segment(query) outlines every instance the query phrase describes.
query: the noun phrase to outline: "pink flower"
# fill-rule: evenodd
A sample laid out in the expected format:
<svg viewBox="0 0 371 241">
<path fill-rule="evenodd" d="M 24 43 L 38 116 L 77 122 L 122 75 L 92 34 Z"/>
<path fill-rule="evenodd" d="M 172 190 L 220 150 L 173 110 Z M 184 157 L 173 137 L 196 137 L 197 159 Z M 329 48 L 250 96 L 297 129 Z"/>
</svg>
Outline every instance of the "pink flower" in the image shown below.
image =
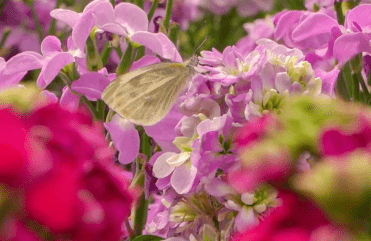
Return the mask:
<svg viewBox="0 0 371 241">
<path fill-rule="evenodd" d="M 240 234 L 236 234 L 232 239 L 234 241 L 274 241 L 278 240 L 297 241 L 308 241 L 314 239 L 311 239 L 319 229 L 329 226 L 331 224 L 319 208 L 309 200 L 290 191 L 281 189 L 277 197 L 281 199 L 281 206 L 276 208 L 262 220 L 259 225 Z"/>
<path fill-rule="evenodd" d="M 19 216 L 16 235 L 8 230 L 2 230 L 2 237 L 26 237 L 27 230 L 18 224 L 33 222 L 37 226 L 42 225 L 55 235 L 56 239 L 63 238 L 74 240 L 119 240 L 122 234 L 122 223 L 129 216 L 132 202 L 136 194 L 128 189 L 129 183 L 122 171 L 113 166 L 113 152 L 106 143 L 103 130 L 103 125 L 92 121 L 91 117 L 84 112 L 73 112 L 61 109 L 57 104 L 48 104 L 26 114 L 7 109 L 0 110 L 0 119 L 2 123 L 0 130 L 2 139 L 0 147 L 2 154 L 3 167 L 0 172 L 0 181 L 14 187 L 6 191 L 11 193 L 13 209 L 2 210 L 10 218 L 15 215 Z M 13 210 L 18 210 L 16 215 Z"/>
<path fill-rule="evenodd" d="M 67 52 L 63 52 L 60 41 L 57 37 L 53 36 L 47 36 L 41 44 L 41 51 L 42 55 L 35 52 L 27 51 L 16 55 L 7 61 L 4 71 L 4 75 L 11 75 L 20 74 L 32 70 L 41 68 L 41 71 L 36 82 L 40 88 L 46 88 L 53 80 L 58 74 L 61 69 L 66 65 L 75 61 L 73 53 Z"/>
<path fill-rule="evenodd" d="M 247 147 L 255 142 L 260 141 L 267 137 L 271 131 L 276 130 L 279 126 L 279 121 L 275 115 L 265 115 L 261 118 L 256 118 L 251 120 L 247 123 L 241 128 L 237 130 L 234 138 L 234 142 L 239 148 L 243 148 Z"/>
<path fill-rule="evenodd" d="M 0 177 L 0 181 L 9 184 L 14 183 L 15 181 L 20 179 L 26 172 L 27 168 L 27 153 L 25 149 L 25 144 L 28 138 L 25 130 L 24 129 L 24 125 L 18 114 L 14 111 L 10 109 L 2 109 L 0 112 L 0 140 L 1 162 Z"/>
<path fill-rule="evenodd" d="M 336 126 L 332 127 L 328 127 L 323 130 L 320 136 L 319 142 L 319 146 L 322 154 L 326 156 L 337 156 L 342 155 L 346 153 L 351 152 L 359 148 L 365 148 L 369 149 L 371 146 L 371 122 L 368 117 L 363 115 L 359 115 L 354 121 L 354 123 L 351 127 L 345 128 L 340 128 Z"/>
</svg>

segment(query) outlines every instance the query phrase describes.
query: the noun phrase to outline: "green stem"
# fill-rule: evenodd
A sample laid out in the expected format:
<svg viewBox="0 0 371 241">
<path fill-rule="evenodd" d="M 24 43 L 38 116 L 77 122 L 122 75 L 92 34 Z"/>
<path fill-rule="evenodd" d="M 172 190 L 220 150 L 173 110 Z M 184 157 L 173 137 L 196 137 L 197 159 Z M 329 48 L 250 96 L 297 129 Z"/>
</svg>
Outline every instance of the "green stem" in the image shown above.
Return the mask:
<svg viewBox="0 0 371 241">
<path fill-rule="evenodd" d="M 168 30 L 170 23 L 171 16 L 172 12 L 173 0 L 168 0 L 166 6 L 166 10 L 165 17 L 163 23 L 163 25 L 166 31 L 168 31 Z"/>
<path fill-rule="evenodd" d="M 105 103 L 101 100 L 97 100 L 96 109 L 97 113 L 99 114 L 99 118 L 100 120 L 104 121 L 105 117 Z"/>
<path fill-rule="evenodd" d="M 155 12 L 155 11 L 157 8 L 159 0 L 154 0 L 149 11 L 147 15 L 148 17 L 148 21 L 151 21 L 152 18 Z"/>
<path fill-rule="evenodd" d="M 151 155 L 151 150 L 150 139 L 148 135 L 146 134 L 144 130 L 143 131 L 143 132 L 141 136 L 141 152 L 146 155 L 148 160 L 150 159 Z"/>
<path fill-rule="evenodd" d="M 103 65 L 104 67 L 107 64 L 110 54 L 112 50 L 112 48 L 110 46 L 109 42 L 107 42 L 104 47 L 101 53 L 101 57 Z"/>
<path fill-rule="evenodd" d="M 137 203 L 135 212 L 134 217 L 134 221 L 133 236 L 130 237 L 131 240 L 140 235 L 141 235 L 145 225 L 147 218 L 148 206 L 149 202 L 146 196 L 144 191 L 143 190 L 140 196 L 137 200 Z M 138 158 L 136 158 L 136 172 L 132 181 L 131 185 L 140 186 L 138 187 L 144 188 L 145 170 L 146 160 L 138 156 Z"/>
<path fill-rule="evenodd" d="M 134 51 L 134 49 L 131 43 L 129 42 L 126 50 L 125 53 L 122 58 L 119 65 L 116 70 L 116 76 L 122 75 L 123 74 L 127 72 L 131 65 L 133 55 Z"/>
<path fill-rule="evenodd" d="M 336 85 L 337 92 L 346 100 L 349 101 L 350 99 L 349 94 L 349 90 L 346 82 L 344 78 L 344 76 L 342 72 L 340 72 L 340 73 L 337 80 Z"/>
<path fill-rule="evenodd" d="M 143 231 L 147 218 L 148 205 L 148 201 L 145 197 L 144 191 L 141 196 L 137 199 L 138 205 L 136 210 L 135 211 L 134 226 L 134 230 L 133 228 L 134 233 L 132 237 L 131 236 L 131 240 L 138 236 L 142 234 L 142 229 Z"/>
<path fill-rule="evenodd" d="M 342 1 L 338 1 L 340 2 L 335 2 L 334 7 L 335 5 L 335 9 L 337 16 L 339 24 L 343 25 L 345 20 L 345 19 L 342 9 Z"/>
<path fill-rule="evenodd" d="M 135 0 L 135 4 L 138 6 L 143 9 L 144 8 L 144 4 L 143 0 Z"/>
</svg>

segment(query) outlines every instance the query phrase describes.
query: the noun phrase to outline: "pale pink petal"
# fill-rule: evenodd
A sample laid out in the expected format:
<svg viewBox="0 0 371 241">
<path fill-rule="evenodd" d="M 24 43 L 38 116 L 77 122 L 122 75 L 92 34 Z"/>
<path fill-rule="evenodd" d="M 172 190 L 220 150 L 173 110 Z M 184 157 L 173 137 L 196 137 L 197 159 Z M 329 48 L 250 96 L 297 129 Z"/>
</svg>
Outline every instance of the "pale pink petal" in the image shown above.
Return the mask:
<svg viewBox="0 0 371 241">
<path fill-rule="evenodd" d="M 164 58 L 171 60 L 175 62 L 181 62 L 182 60 L 180 55 L 176 49 L 174 45 L 165 35 L 161 33 L 156 33 L 158 34 L 148 32 L 140 31 L 142 32 L 138 32 L 134 33 L 131 37 L 131 40 L 140 44 L 146 47 L 155 53 L 159 55 Z"/>
<path fill-rule="evenodd" d="M 83 13 L 87 12 L 91 10 L 93 10 L 94 12 L 95 9 L 100 3 L 105 2 L 109 2 L 109 0 L 95 0 L 86 5 L 83 11 Z"/>
<path fill-rule="evenodd" d="M 94 20 L 93 16 L 92 11 L 87 11 L 89 12 L 84 12 L 84 13 L 80 18 L 73 29 L 72 34 L 72 38 L 76 46 L 83 52 L 85 51 L 85 45 L 87 38 L 88 38 L 91 31 L 94 26 Z"/>
<path fill-rule="evenodd" d="M 51 17 L 52 17 L 68 25 L 70 27 L 73 29 L 81 15 L 73 11 L 65 9 L 55 9 L 50 12 Z"/>
<path fill-rule="evenodd" d="M 284 39 L 284 40 L 289 42 L 291 41 L 290 37 L 287 36 L 292 30 L 295 25 L 299 20 L 303 13 L 304 12 L 298 11 L 287 11 L 289 12 L 282 13 L 279 18 L 276 25 L 274 36 L 275 40 L 277 40 Z"/>
<path fill-rule="evenodd" d="M 150 126 L 145 126 L 144 128 L 148 136 L 152 137 L 160 146 L 164 151 L 176 151 L 177 149 L 172 143 L 176 136 L 175 130 L 175 127 L 182 117 L 182 114 L 177 111 L 177 109 L 176 104 L 165 117 L 160 121 L 154 125 Z"/>
<path fill-rule="evenodd" d="M 175 169 L 171 177 L 170 182 L 175 191 L 179 194 L 183 194 L 188 193 L 191 189 L 193 185 L 197 172 L 197 168 L 193 166 L 188 163 L 185 164 L 180 166 L 176 168 Z"/>
<path fill-rule="evenodd" d="M 139 7 L 133 4 L 129 3 L 120 3 L 114 8 L 115 18 L 116 22 L 128 29 L 131 33 L 129 34 L 131 34 L 138 31 L 147 31 L 148 27 L 148 21 L 147 14 Z"/>
<path fill-rule="evenodd" d="M 58 101 L 58 97 L 53 93 L 47 90 L 43 90 L 42 92 L 41 90 L 41 95 L 42 93 L 43 97 L 44 95 L 48 103 L 57 103 Z"/>
<path fill-rule="evenodd" d="M 140 138 L 138 132 L 135 128 L 134 124 L 129 121 L 123 119 L 116 114 L 109 123 L 105 123 L 104 125 L 107 130 L 110 134 L 110 136 L 116 149 L 120 152 L 119 157 L 119 162 L 123 164 L 128 164 L 134 161 L 139 153 L 140 142 Z"/>
<path fill-rule="evenodd" d="M 176 47 L 174 44 L 165 34 L 161 33 L 156 33 L 157 38 L 159 39 L 161 43 L 163 48 L 164 56 L 162 57 L 169 59 L 174 62 L 182 62 L 183 60 Z"/>
<path fill-rule="evenodd" d="M 232 190 L 231 186 L 217 178 L 213 178 L 210 182 L 205 184 L 205 191 L 209 194 L 216 197 L 222 197 L 226 195 L 234 193 L 233 192 L 233 188 Z"/>
<path fill-rule="evenodd" d="M 44 57 L 53 55 L 54 54 L 60 52 L 62 52 L 61 43 L 59 39 L 57 37 L 53 36 L 48 36 L 42 41 L 41 46 L 41 52 Z"/>
<path fill-rule="evenodd" d="M 281 93 L 285 91 L 285 90 L 289 90 L 292 83 L 292 81 L 289 75 L 285 72 L 280 72 L 282 73 L 277 73 L 275 81 L 275 85 L 278 92 Z"/>
<path fill-rule="evenodd" d="M 317 13 L 318 14 L 313 14 L 309 16 L 295 28 L 292 34 L 292 39 L 296 42 L 301 42 L 300 44 L 308 48 L 312 48 L 316 49 L 325 46 L 328 42 L 330 38 L 331 33 L 331 29 L 339 25 L 336 20 L 325 14 Z"/>
<path fill-rule="evenodd" d="M 366 34 L 358 32 L 359 33 L 351 33 L 343 35 L 336 39 L 335 43 L 334 44 L 334 55 L 337 59 L 339 63 L 340 67 L 341 66 L 346 62 L 351 59 L 356 55 L 363 52 L 371 52 L 371 49 L 369 43 L 369 38 Z"/>
<path fill-rule="evenodd" d="M 150 65 L 151 65 L 162 62 L 156 57 L 151 55 L 148 55 L 144 56 L 140 59 L 132 64 L 130 68 L 130 71 L 133 71 L 139 68 L 141 68 Z"/>
<path fill-rule="evenodd" d="M 34 52 L 27 51 L 22 53 L 21 53 L 14 56 L 10 59 L 7 61 L 6 66 L 4 70 L 4 74 L 6 75 L 10 75 L 21 72 L 37 69 L 42 68 L 43 64 L 44 57 L 39 54 Z"/>
<path fill-rule="evenodd" d="M 0 90 L 7 89 L 5 88 L 13 87 L 19 84 L 19 83 L 22 79 L 27 73 L 27 71 L 21 72 L 15 74 L 9 75 L 4 75 L 2 70 L 0 70 Z"/>
<path fill-rule="evenodd" d="M 243 206 L 241 210 L 236 217 L 235 222 L 236 227 L 239 232 L 240 230 L 240 232 L 249 227 L 252 227 L 250 226 L 258 223 L 258 219 L 255 217 L 253 207 Z"/>
<path fill-rule="evenodd" d="M 90 72 L 83 75 L 77 80 L 72 83 L 71 88 L 73 90 L 79 93 L 84 95 L 91 101 L 96 101 L 96 100 L 101 98 L 101 94 L 106 87 L 107 87 L 110 82 L 108 78 L 101 74 L 96 72 Z"/>
<path fill-rule="evenodd" d="M 356 24 L 362 28 L 363 28 L 371 25 L 371 18 L 369 17 L 371 14 L 371 5 L 369 4 L 365 4 L 357 6 L 356 7 L 348 11 L 346 17 L 344 25 L 346 28 L 350 29 L 354 32 L 359 32 L 359 29 L 352 23 L 358 23 Z"/>
<path fill-rule="evenodd" d="M 79 101 L 80 97 L 72 93 L 68 87 L 69 86 L 65 86 L 62 91 L 62 95 L 60 99 L 60 106 L 65 109 L 74 111 L 78 109 Z"/>
<path fill-rule="evenodd" d="M 168 176 L 173 172 L 175 168 L 174 166 L 170 166 L 167 162 L 168 159 L 178 154 L 174 152 L 165 152 L 157 158 L 153 165 L 153 170 L 152 168 L 153 173 L 156 178 L 164 178 Z"/>
<path fill-rule="evenodd" d="M 40 88 L 44 88 L 48 86 L 54 79 L 58 74 L 61 69 L 68 64 L 74 62 L 74 58 L 70 53 L 66 52 L 62 52 L 57 54 L 50 59 L 43 67 L 43 74 L 44 81 L 43 83 L 39 82 L 38 85 Z"/>
<path fill-rule="evenodd" d="M 112 4 L 108 2 L 102 2 L 98 4 L 95 6 L 93 14 L 95 20 L 95 24 L 101 29 L 115 34 L 127 36 L 127 31 L 115 21 L 114 10 Z"/>
</svg>

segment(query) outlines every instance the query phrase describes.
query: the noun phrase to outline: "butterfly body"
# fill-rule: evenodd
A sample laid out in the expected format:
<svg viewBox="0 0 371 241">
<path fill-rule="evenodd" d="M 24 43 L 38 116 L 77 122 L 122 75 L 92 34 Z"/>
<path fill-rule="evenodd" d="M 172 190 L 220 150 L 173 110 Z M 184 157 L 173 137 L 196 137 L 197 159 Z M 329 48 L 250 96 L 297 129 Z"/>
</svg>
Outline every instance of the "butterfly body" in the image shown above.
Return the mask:
<svg viewBox="0 0 371 241">
<path fill-rule="evenodd" d="M 129 120 L 133 123 L 146 126 L 153 125 L 165 117 L 170 110 L 179 95 L 183 92 L 186 87 L 188 82 L 188 78 L 193 71 L 192 63 L 197 60 L 193 58 L 183 63 L 161 63 L 148 66 L 141 68 L 117 77 L 102 93 L 102 99 L 108 106 L 122 117 Z"/>
</svg>

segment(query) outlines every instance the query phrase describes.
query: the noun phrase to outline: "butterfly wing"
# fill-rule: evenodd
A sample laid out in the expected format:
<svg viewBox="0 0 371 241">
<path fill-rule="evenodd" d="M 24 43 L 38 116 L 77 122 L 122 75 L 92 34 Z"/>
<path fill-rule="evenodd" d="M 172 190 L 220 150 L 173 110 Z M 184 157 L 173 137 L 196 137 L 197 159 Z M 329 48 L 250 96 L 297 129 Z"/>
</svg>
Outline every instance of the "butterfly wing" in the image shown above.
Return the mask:
<svg viewBox="0 0 371 241">
<path fill-rule="evenodd" d="M 103 101 L 112 109 L 121 116 L 137 124 L 144 125 L 153 125 L 162 119 L 170 110 L 177 98 L 187 85 L 187 79 L 189 72 L 189 67 L 183 63 L 161 63 L 139 69 L 120 76 L 109 85 L 104 91 L 102 95 Z"/>
</svg>

